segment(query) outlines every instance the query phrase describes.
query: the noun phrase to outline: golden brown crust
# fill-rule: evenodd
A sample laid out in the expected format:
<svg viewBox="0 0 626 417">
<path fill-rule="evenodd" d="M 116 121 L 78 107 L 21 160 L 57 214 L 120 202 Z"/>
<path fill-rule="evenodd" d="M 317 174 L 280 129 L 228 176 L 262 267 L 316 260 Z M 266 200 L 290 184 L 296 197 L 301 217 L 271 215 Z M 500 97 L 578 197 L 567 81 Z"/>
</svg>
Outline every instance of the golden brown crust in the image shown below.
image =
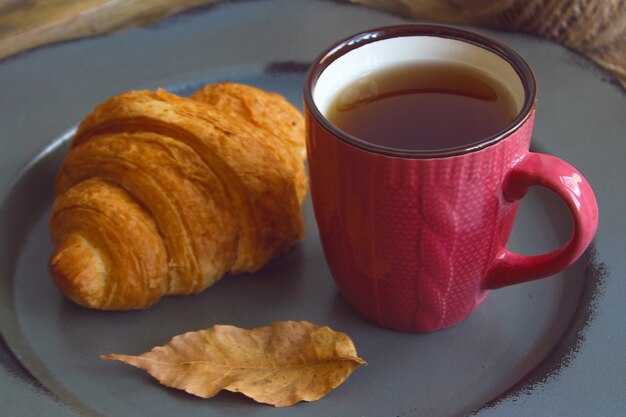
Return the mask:
<svg viewBox="0 0 626 417">
<path fill-rule="evenodd" d="M 302 203 L 308 187 L 308 182 L 305 171 L 302 166 L 306 156 L 306 149 L 304 125 L 304 120 L 300 112 L 281 95 L 265 91 L 251 86 L 228 82 L 208 84 L 192 95 L 192 99 L 204 102 L 219 110 L 232 116 L 242 118 L 251 124 L 280 139 L 280 146 L 291 154 L 291 160 L 289 166 L 295 179 L 299 202 Z"/>
<path fill-rule="evenodd" d="M 167 274 L 166 251 L 155 224 L 150 216 L 120 187 L 97 178 L 93 178 L 80 183 L 59 197 L 54 204 L 50 220 L 51 237 L 57 248 L 51 258 L 49 268 L 54 281 L 69 298 L 83 306 L 105 309 L 124 309 L 131 305 L 149 306 L 158 300 L 167 288 Z"/>
<path fill-rule="evenodd" d="M 187 294 L 201 291 L 228 271 L 235 259 L 239 229 L 233 209 L 221 183 L 207 165 L 187 146 L 168 137 L 147 132 L 130 133 L 102 134 L 74 149 L 67 157 L 57 179 L 57 192 L 62 193 L 89 177 L 98 177 L 119 185 L 129 192 L 153 217 L 167 249 L 170 280 L 168 294 Z"/>
<path fill-rule="evenodd" d="M 116 96 L 104 102 L 80 125 L 72 144 L 74 148 L 104 133 L 147 131 L 168 136 L 189 146 L 210 166 L 224 185 L 239 220 L 240 230 L 238 255 L 232 272 L 254 272 L 274 256 L 287 250 L 302 234 L 302 218 L 290 169 L 286 167 L 292 160 L 278 139 L 242 120 L 223 113 L 204 103 L 182 98 L 161 90 L 157 93 L 146 91 L 134 91 Z"/>
<path fill-rule="evenodd" d="M 280 138 L 299 155 L 301 160 L 306 158 L 306 146 L 304 132 L 304 121 L 300 112 L 281 95 L 265 91 L 251 86 L 229 82 L 221 82 L 207 85 L 192 95 L 192 99 L 204 102 L 232 115 L 241 117 L 250 123 Z"/>
<path fill-rule="evenodd" d="M 50 270 L 58 286 L 73 300 L 86 306 L 107 309 L 145 308 L 163 295 L 200 292 L 227 272 L 255 272 L 274 256 L 285 251 L 303 235 L 303 225 L 300 204 L 306 192 L 306 176 L 302 160 L 286 140 L 251 123 L 241 116 L 200 101 L 181 98 L 161 90 L 156 93 L 145 91 L 133 91 L 113 97 L 99 105 L 80 125 L 58 176 L 55 191 L 58 197 L 49 225 L 57 250 L 51 259 Z M 95 203 L 104 196 L 112 197 L 108 202 Z M 156 251 L 150 257 L 141 251 Z M 160 247 L 154 250 L 154 240 L 158 240 Z"/>
</svg>

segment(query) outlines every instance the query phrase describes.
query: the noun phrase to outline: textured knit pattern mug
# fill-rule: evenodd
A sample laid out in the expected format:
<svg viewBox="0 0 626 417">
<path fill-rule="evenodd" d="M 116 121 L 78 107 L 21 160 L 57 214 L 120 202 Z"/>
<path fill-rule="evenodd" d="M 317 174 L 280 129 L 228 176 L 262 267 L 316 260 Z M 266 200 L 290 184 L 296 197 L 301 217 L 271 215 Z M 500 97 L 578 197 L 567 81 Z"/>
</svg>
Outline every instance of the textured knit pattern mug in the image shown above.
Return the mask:
<svg viewBox="0 0 626 417">
<path fill-rule="evenodd" d="M 326 259 L 341 294 L 363 317 L 381 326 L 404 331 L 427 332 L 451 326 L 472 314 L 484 299 L 488 290 L 550 276 L 568 267 L 584 252 L 595 234 L 598 220 L 598 208 L 592 189 L 582 175 L 569 164 L 553 156 L 529 152 L 536 100 L 536 83 L 530 68 L 518 54 L 504 45 L 468 31 L 437 25 L 406 25 L 375 29 L 352 36 L 329 47 L 313 64 L 307 78 L 304 95 L 310 182 L 315 214 Z M 365 74 L 392 66 L 427 60 L 449 61 L 472 66 L 488 73 L 506 86 L 515 99 L 520 112 L 505 129 L 487 138 L 463 147 L 430 151 L 406 151 L 369 143 L 340 130 L 327 120 L 326 115 L 335 94 L 352 81 Z M 565 201 L 573 217 L 572 237 L 562 248 L 540 256 L 527 256 L 509 252 L 506 248 L 520 199 L 532 185 L 547 187 Z"/>
</svg>

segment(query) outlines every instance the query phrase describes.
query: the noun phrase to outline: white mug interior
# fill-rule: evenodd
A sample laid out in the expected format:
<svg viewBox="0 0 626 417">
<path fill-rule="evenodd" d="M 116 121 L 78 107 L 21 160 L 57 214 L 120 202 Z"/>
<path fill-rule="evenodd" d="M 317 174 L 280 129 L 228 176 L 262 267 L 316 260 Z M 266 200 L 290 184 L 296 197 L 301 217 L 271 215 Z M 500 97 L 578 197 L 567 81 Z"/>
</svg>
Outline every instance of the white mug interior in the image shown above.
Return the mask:
<svg viewBox="0 0 626 417">
<path fill-rule="evenodd" d="M 424 63 L 449 63 L 469 66 L 488 75 L 505 86 L 512 96 L 516 106 L 517 113 L 521 112 L 525 99 L 525 89 L 521 78 L 511 63 L 492 51 L 463 40 L 421 34 L 419 35 L 381 39 L 351 50 L 330 63 L 321 73 L 312 90 L 312 98 L 320 112 L 326 116 L 337 94 L 353 82 L 374 73 L 391 67 Z M 369 35 L 376 36 L 375 32 Z"/>
</svg>

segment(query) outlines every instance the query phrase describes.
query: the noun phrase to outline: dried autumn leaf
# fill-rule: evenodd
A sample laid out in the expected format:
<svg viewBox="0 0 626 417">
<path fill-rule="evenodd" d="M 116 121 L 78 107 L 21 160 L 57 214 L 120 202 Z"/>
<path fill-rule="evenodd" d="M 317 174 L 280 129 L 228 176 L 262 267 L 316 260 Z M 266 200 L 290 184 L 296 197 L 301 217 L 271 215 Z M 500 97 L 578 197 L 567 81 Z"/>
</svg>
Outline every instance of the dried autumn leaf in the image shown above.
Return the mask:
<svg viewBox="0 0 626 417">
<path fill-rule="evenodd" d="M 118 360 L 145 370 L 166 386 L 180 389 L 203 398 L 213 397 L 222 389 L 234 392 L 240 392 L 256 401 L 280 407 L 289 406 L 301 401 L 316 401 L 345 381 L 357 366 L 366 362 L 358 357 L 353 343 L 346 334 L 306 322 L 275 322 L 270 326 L 249 330 L 227 325 L 216 325 L 209 329 L 186 333 L 175 337 L 165 345 L 138 356 L 120 355 L 114 354 L 100 356 L 105 359 Z"/>
</svg>

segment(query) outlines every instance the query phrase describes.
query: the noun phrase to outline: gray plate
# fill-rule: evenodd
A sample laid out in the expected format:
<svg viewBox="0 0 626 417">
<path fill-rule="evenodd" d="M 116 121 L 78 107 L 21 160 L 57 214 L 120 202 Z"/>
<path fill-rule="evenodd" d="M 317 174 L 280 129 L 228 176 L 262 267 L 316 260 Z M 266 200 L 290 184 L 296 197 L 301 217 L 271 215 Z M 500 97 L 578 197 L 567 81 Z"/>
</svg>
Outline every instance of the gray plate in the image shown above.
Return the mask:
<svg viewBox="0 0 626 417">
<path fill-rule="evenodd" d="M 556 45 L 521 35 L 485 32 L 517 49 L 535 69 L 541 90 L 534 138 L 536 150 L 557 154 L 579 168 L 593 185 L 600 205 L 601 221 L 594 248 L 569 270 L 553 278 L 492 292 L 480 309 L 468 320 L 450 329 L 427 335 L 398 333 L 370 325 L 359 318 L 337 294 L 320 247 L 309 200 L 305 205 L 307 239 L 255 275 L 229 276 L 198 296 L 167 298 L 147 311 L 106 313 L 84 309 L 69 302 L 55 289 L 45 267 L 51 251 L 46 222 L 51 203 L 53 178 L 66 151 L 68 131 L 103 98 L 127 90 L 165 86 L 184 95 L 206 81 L 235 80 L 278 91 L 299 105 L 305 67 L 322 49 L 336 39 L 369 27 L 406 22 L 375 10 L 326 1 L 269 0 L 262 2 L 230 2 L 176 17 L 147 28 L 45 48 L 0 62 L 0 211 L 0 416 L 228 416 L 463 416 L 623 416 L 626 409 L 626 329 L 623 302 L 626 291 L 624 249 L 626 199 L 623 162 L 626 125 L 626 95 L 588 61 Z M 347 382 L 320 401 L 282 409 L 257 404 L 241 395 L 222 393 L 208 401 L 163 387 L 139 370 L 97 358 L 101 353 L 142 353 L 180 333 L 226 323 L 247 327 L 263 326 L 278 320 L 307 320 L 349 333 L 369 366 L 358 369 Z M 523 202 L 510 246 L 525 253 L 538 253 L 555 248 L 568 238 L 570 223 L 563 204 L 549 193 L 534 189 Z"/>
</svg>

